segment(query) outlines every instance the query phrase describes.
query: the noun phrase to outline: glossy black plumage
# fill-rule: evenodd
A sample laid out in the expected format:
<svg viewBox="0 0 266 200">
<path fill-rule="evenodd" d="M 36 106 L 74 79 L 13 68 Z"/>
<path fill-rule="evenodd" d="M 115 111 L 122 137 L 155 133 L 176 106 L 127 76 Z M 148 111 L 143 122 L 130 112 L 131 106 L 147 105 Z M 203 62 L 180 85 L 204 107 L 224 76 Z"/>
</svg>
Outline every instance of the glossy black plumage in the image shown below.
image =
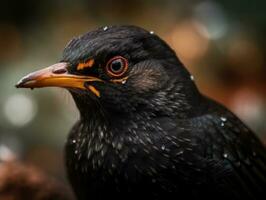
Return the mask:
<svg viewBox="0 0 266 200">
<path fill-rule="evenodd" d="M 92 84 L 102 95 L 98 98 L 89 91 L 74 89 L 69 89 L 80 112 L 80 119 L 73 128 L 67 141 L 65 157 L 69 179 L 79 200 L 90 199 L 105 199 L 109 198 L 124 199 L 148 198 L 153 199 L 166 199 L 172 195 L 177 199 L 202 199 L 206 198 L 221 199 L 265 199 L 265 189 L 266 161 L 265 148 L 249 129 L 235 116 L 225 108 L 200 94 L 189 73 L 166 43 L 157 36 L 140 28 L 132 26 L 113 26 L 96 30 L 74 39 L 69 43 L 64 51 L 62 61 L 71 63 L 68 70 L 73 74 L 92 75 L 99 77 L 106 82 L 96 82 Z M 124 84 L 115 84 L 110 82 L 110 78 L 105 74 L 103 67 L 110 58 L 118 55 L 127 58 L 129 62 L 128 78 Z M 89 58 L 95 59 L 95 68 L 77 71 L 76 67 L 78 63 Z"/>
</svg>

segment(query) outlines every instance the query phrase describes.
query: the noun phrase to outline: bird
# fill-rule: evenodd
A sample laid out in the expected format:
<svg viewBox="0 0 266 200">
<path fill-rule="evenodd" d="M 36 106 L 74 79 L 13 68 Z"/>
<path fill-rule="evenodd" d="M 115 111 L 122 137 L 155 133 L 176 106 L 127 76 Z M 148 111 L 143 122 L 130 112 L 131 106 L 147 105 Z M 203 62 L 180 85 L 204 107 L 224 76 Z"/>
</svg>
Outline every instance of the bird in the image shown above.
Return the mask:
<svg viewBox="0 0 266 200">
<path fill-rule="evenodd" d="M 174 197 L 178 199 L 202 199 L 206 198 L 221 199 L 265 199 L 266 186 L 266 153 L 264 145 L 246 125 L 234 114 L 225 107 L 201 93 L 192 76 L 170 46 L 155 33 L 133 25 L 115 25 L 102 27 L 88 32 L 71 40 L 64 49 L 62 57 L 59 62 L 49 67 L 31 73 L 20 80 L 16 86 L 20 88 L 60 87 L 68 90 L 72 96 L 81 116 L 70 131 L 65 147 L 65 164 L 69 181 L 78 200 L 93 199 L 105 199 L 109 198 L 124 199 L 146 198 L 151 199 L 169 199 Z"/>
</svg>

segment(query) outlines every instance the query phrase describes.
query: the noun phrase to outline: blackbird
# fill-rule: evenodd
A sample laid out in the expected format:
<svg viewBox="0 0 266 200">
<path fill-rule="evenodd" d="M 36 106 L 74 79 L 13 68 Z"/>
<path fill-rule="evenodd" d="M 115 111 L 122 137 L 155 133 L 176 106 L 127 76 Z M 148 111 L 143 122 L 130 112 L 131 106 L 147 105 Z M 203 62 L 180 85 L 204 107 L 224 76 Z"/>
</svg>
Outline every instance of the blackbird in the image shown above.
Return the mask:
<svg viewBox="0 0 266 200">
<path fill-rule="evenodd" d="M 65 158 L 68 177 L 78 200 L 115 198 L 118 199 L 134 199 L 138 198 L 157 199 L 202 199 L 206 198 L 219 199 L 265 199 L 266 181 L 266 153 L 265 148 L 250 129 L 226 108 L 200 93 L 195 84 L 193 78 L 171 48 L 154 33 L 135 26 L 111 26 L 101 28 L 84 34 L 71 40 L 64 49 L 62 58 L 60 62 L 49 67 L 27 75 L 18 82 L 17 87 L 32 88 L 54 86 L 66 88 L 72 95 L 80 114 L 80 118 L 70 132 L 65 148 Z"/>
</svg>

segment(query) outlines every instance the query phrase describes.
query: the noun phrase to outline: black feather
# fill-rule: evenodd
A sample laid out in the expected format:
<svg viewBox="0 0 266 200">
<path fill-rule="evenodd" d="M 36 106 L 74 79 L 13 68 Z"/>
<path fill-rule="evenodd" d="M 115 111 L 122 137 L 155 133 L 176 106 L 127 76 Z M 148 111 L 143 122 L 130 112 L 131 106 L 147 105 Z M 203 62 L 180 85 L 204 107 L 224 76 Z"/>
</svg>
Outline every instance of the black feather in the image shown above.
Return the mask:
<svg viewBox="0 0 266 200">
<path fill-rule="evenodd" d="M 129 26 L 114 26 L 90 32 L 71 41 L 64 51 L 63 60 L 72 63 L 70 71 L 76 74 L 75 65 L 88 57 L 94 58 L 97 64 L 96 70 L 99 77 L 107 83 L 95 83 L 94 87 L 102 93 L 100 99 L 94 96 L 88 91 L 70 90 L 80 112 L 80 119 L 73 128 L 69 136 L 66 146 L 66 164 L 70 181 L 79 200 L 116 198 L 117 199 L 130 199 L 143 198 L 166 199 L 173 195 L 179 199 L 248 199 L 262 199 L 265 195 L 265 184 L 266 164 L 265 148 L 250 130 L 232 113 L 217 103 L 201 95 L 191 78 L 188 72 L 176 56 L 173 50 L 157 36 L 137 27 Z M 110 57 L 120 55 L 128 59 L 129 65 L 128 78 L 125 85 L 110 83 L 108 78 L 102 69 Z"/>
</svg>

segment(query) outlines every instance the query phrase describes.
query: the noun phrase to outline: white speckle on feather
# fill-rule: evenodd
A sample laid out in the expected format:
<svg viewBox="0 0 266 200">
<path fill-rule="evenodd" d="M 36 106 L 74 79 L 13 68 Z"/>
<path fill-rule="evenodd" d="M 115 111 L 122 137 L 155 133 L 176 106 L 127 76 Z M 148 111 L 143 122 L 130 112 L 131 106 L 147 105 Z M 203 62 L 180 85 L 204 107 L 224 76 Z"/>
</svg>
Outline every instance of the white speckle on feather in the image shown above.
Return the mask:
<svg viewBox="0 0 266 200">
<path fill-rule="evenodd" d="M 221 121 L 226 122 L 227 120 L 228 119 L 224 117 L 220 117 Z"/>
<path fill-rule="evenodd" d="M 122 143 L 119 142 L 117 145 L 117 149 L 120 150 L 122 149 Z"/>
<path fill-rule="evenodd" d="M 104 136 L 104 134 L 102 130 L 100 133 L 100 138 L 103 138 Z"/>
<path fill-rule="evenodd" d="M 127 83 L 126 82 L 125 78 L 124 81 L 123 79 L 121 83 L 123 84 Z"/>
<path fill-rule="evenodd" d="M 176 155 L 180 155 L 184 153 L 184 151 L 180 150 L 182 151 L 177 152 Z"/>
</svg>

